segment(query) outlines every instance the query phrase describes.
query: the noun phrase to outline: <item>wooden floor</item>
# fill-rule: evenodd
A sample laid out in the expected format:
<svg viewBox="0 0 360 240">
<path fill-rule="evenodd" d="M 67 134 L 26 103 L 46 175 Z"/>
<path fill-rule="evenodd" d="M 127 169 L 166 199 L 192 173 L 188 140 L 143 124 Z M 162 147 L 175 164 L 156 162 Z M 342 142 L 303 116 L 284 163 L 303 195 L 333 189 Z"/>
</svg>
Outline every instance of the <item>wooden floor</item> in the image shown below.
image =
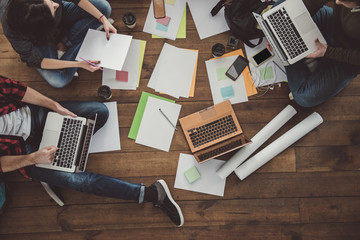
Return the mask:
<svg viewBox="0 0 360 240">
<path fill-rule="evenodd" d="M 265 144 L 270 143 L 314 111 L 319 112 L 324 119 L 324 123 L 276 157 L 272 161 L 242 182 L 233 174 L 228 177 L 224 197 L 218 197 L 173 188 L 179 153 L 190 153 L 182 131 L 176 131 L 169 153 L 138 145 L 126 138 L 142 91 L 154 93 L 152 89 L 146 87 L 164 42 L 180 47 L 200 50 L 198 64 L 195 97 L 175 99 L 182 107 L 180 118 L 212 105 L 212 100 L 205 63 L 211 57 L 210 48 L 216 42 L 227 43 L 229 32 L 200 40 L 189 10 L 187 10 L 187 38 L 174 41 L 161 39 L 152 39 L 150 35 L 142 32 L 149 5 L 149 0 L 111 0 L 116 27 L 120 33 L 133 35 L 137 39 L 147 40 L 147 44 L 139 89 L 135 91 L 114 90 L 112 100 L 118 102 L 119 121 L 122 151 L 90 155 L 88 170 L 116 177 L 132 182 L 150 184 L 161 177 L 166 180 L 175 199 L 181 207 L 185 218 L 185 225 L 180 228 L 174 227 L 163 213 L 148 203 L 141 205 L 132 202 L 95 196 L 65 189 L 61 190 L 65 200 L 65 207 L 58 207 L 48 196 L 38 182 L 29 181 L 14 173 L 5 174 L 4 178 L 8 185 L 8 207 L 4 215 L 0 216 L 0 240 L 88 239 L 95 240 L 120 239 L 257 239 L 278 240 L 282 239 L 301 240 L 309 239 L 324 240 L 360 240 L 360 77 L 355 78 L 338 96 L 315 108 L 305 109 L 288 100 L 289 89 L 286 83 L 260 98 L 253 97 L 246 103 L 237 104 L 233 106 L 245 134 L 251 138 L 268 122 L 288 104 L 293 105 L 299 113 Z M 63 89 L 54 89 L 42 80 L 37 72 L 23 64 L 14 52 L 1 31 L 0 40 L 0 74 L 22 82 L 57 100 L 97 100 L 96 91 L 101 84 L 101 72 L 91 73 L 79 69 L 79 78 Z M 122 14 L 131 10 L 136 14 L 138 20 L 135 30 L 128 30 L 121 21 Z"/>
</svg>

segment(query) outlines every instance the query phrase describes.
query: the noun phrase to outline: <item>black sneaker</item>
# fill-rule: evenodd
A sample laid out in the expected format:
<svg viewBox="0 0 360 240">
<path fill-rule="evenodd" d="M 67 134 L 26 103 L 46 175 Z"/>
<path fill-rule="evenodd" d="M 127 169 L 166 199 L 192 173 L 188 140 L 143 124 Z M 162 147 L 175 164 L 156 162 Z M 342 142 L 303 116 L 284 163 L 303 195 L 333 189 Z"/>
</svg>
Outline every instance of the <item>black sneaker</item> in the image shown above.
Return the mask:
<svg viewBox="0 0 360 240">
<path fill-rule="evenodd" d="M 157 191 L 157 201 L 153 203 L 155 207 L 162 209 L 169 217 L 173 223 L 179 227 L 183 225 L 184 221 L 184 218 L 181 210 L 177 203 L 174 201 L 170 193 L 170 191 L 165 181 L 161 179 L 154 183 L 149 187 L 155 187 Z"/>
</svg>

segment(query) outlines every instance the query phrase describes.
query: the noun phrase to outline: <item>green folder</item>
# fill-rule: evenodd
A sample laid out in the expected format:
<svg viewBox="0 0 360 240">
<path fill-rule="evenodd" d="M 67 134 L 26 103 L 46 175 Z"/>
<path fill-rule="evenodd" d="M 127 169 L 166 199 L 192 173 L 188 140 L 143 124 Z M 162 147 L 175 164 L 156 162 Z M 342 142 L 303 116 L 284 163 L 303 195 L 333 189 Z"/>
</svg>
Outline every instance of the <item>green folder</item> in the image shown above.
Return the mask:
<svg viewBox="0 0 360 240">
<path fill-rule="evenodd" d="M 128 138 L 133 139 L 135 140 L 137 136 L 138 132 L 141 122 L 145 109 L 147 101 L 149 96 L 159 99 L 174 103 L 176 101 L 162 97 L 152 94 L 148 93 L 143 91 L 139 101 L 135 115 L 129 132 L 128 137 Z"/>
</svg>

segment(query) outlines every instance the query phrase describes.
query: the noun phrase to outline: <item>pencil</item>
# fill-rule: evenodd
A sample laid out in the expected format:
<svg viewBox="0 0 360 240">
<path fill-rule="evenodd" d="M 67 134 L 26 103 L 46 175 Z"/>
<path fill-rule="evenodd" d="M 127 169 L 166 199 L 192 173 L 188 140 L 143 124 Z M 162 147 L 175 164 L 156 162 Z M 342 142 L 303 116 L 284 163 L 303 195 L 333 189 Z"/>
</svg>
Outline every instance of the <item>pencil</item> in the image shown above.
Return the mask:
<svg viewBox="0 0 360 240">
<path fill-rule="evenodd" d="M 172 126 L 176 131 L 177 129 L 175 125 L 174 127 L 174 125 L 170 120 L 159 107 L 159 110 L 161 113 Z"/>
<path fill-rule="evenodd" d="M 95 67 L 97 67 L 99 66 L 81 57 L 78 57 L 81 59 L 91 65 Z M 104 69 L 100 68 L 101 71 L 104 71 L 102 70 Z"/>
</svg>

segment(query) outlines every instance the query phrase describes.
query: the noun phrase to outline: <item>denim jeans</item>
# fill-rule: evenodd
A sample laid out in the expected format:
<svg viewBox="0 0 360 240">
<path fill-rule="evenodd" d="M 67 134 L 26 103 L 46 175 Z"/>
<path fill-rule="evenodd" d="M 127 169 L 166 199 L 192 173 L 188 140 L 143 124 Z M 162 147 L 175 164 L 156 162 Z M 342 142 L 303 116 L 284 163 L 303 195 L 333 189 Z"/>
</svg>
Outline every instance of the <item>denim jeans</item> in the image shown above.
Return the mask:
<svg viewBox="0 0 360 240">
<path fill-rule="evenodd" d="M 41 168 L 32 165 L 25 168 L 25 170 L 28 176 L 36 180 L 42 181 L 54 186 L 68 188 L 101 196 L 110 197 L 128 200 L 134 200 L 142 203 L 143 201 L 145 186 L 141 184 L 128 183 L 119 179 L 91 172 L 86 172 L 72 173 Z M 108 110 L 104 104 L 96 102 L 83 102 L 68 101 L 64 102 L 60 102 L 61 105 L 78 115 L 87 118 L 93 118 L 97 113 L 97 120 L 95 130 L 96 131 L 104 125 L 108 117 Z M 32 123 L 30 136 L 25 142 L 27 155 L 38 150 L 47 114 L 51 110 L 38 106 L 30 105 L 32 117 L 31 119 Z"/>
<path fill-rule="evenodd" d="M 74 61 L 84 39 L 88 29 L 95 29 L 102 25 L 97 19 L 73 3 L 71 2 L 63 1 L 63 13 L 61 25 L 64 26 L 70 26 L 65 36 L 60 40 L 67 48 L 66 52 L 61 58 L 61 60 L 68 61 Z M 44 79 L 52 86 L 56 88 L 60 88 L 64 87 L 72 81 L 74 74 L 77 70 L 77 68 L 54 69 L 45 69 L 37 68 L 37 70 Z M 37 48 L 45 58 L 58 59 L 57 50 L 56 46 L 51 44 L 38 46 Z M 110 4 L 105 0 L 89 0 L 93 5 L 109 19 L 111 12 Z"/>
<path fill-rule="evenodd" d="M 349 82 L 360 73 L 360 66 L 352 65 L 323 57 L 321 58 L 316 58 L 318 65 L 314 73 L 310 73 L 303 60 L 300 61 L 292 65 L 285 67 L 287 74 L 289 88 L 293 95 L 295 101 L 300 105 L 304 107 L 312 107 L 321 104 L 337 94 L 348 85 Z M 313 17 L 314 22 L 316 23 L 327 42 L 329 46 L 337 47 L 338 43 L 335 41 L 333 29 L 333 9 L 327 6 L 323 6 Z M 279 0 L 274 6 L 275 6 L 286 0 Z"/>
</svg>

